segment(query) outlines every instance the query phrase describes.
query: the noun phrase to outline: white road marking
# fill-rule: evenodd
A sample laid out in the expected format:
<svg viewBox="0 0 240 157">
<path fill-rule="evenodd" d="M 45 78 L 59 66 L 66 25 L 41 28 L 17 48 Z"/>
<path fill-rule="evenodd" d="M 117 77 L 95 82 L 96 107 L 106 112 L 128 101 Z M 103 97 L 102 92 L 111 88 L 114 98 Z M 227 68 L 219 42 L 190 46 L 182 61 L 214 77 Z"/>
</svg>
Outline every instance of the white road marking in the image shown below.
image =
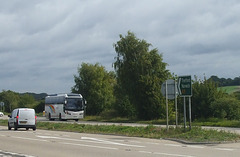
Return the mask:
<svg viewBox="0 0 240 157">
<path fill-rule="evenodd" d="M 137 147 L 141 147 L 141 148 L 146 146 L 136 145 L 132 145 L 120 143 L 113 142 L 105 140 L 95 138 L 87 137 L 83 137 L 80 139 L 89 140 L 96 141 L 101 143 L 108 144 L 118 145 L 122 146 Z"/>
<path fill-rule="evenodd" d="M 61 142 L 61 144 L 71 145 L 80 146 L 88 147 L 95 148 L 105 149 L 114 150 L 118 150 L 118 148 L 110 147 L 97 146 L 91 145 L 80 144 L 72 143 Z"/>
<path fill-rule="evenodd" d="M 202 146 L 192 145 L 187 145 L 187 147 L 192 148 L 197 148 L 202 149 L 206 147 Z"/>
<path fill-rule="evenodd" d="M 166 146 L 179 147 L 192 148 L 198 148 L 201 149 L 206 147 L 203 146 L 189 145 L 184 145 L 172 144 L 163 144 Z"/>
<path fill-rule="evenodd" d="M 215 148 L 216 150 L 229 151 L 233 151 L 235 149 L 223 148 Z"/>
<path fill-rule="evenodd" d="M 194 157 L 196 156 L 187 155 L 175 154 L 163 153 L 155 152 L 152 154 L 164 155 L 168 156 L 181 157 Z"/>
<path fill-rule="evenodd" d="M 152 152 L 146 151 L 139 151 L 140 153 L 151 154 L 152 154 Z"/>
<path fill-rule="evenodd" d="M 181 145 L 173 144 L 165 144 L 163 145 L 168 146 L 179 147 L 183 147 Z"/>
<path fill-rule="evenodd" d="M 27 140 L 32 140 L 36 141 L 49 142 L 47 140 L 37 139 L 32 138 L 20 137 L 16 136 L 12 136 L 10 137 L 15 138 Z"/>
<path fill-rule="evenodd" d="M 156 152 L 142 151 L 141 151 L 138 151 L 141 153 L 150 154 L 163 155 L 168 156 L 181 157 L 196 157 L 194 156 L 187 155 L 175 154 L 164 153 Z"/>
<path fill-rule="evenodd" d="M 19 156 L 30 157 L 34 157 L 34 156 L 22 154 L 11 152 L 0 150 L 0 152 L 3 152 L 1 153 L 0 154 L 0 156 L 7 157 L 10 155 L 17 156 L 18 155 Z"/>
<path fill-rule="evenodd" d="M 84 142 L 99 143 L 103 144 L 116 145 L 131 147 L 136 147 L 141 148 L 146 146 L 137 145 L 133 145 L 120 143 L 108 141 L 95 138 L 87 137 L 82 137 L 81 140 L 77 139 L 66 138 L 51 136 L 38 136 L 36 137 L 47 139 L 54 139 L 65 140 L 69 141 Z"/>
<path fill-rule="evenodd" d="M 146 144 L 157 145 L 159 145 L 159 143 L 150 142 L 146 142 Z"/>
<path fill-rule="evenodd" d="M 134 140 L 128 142 L 137 143 L 142 143 L 138 141 L 132 141 Z"/>
</svg>

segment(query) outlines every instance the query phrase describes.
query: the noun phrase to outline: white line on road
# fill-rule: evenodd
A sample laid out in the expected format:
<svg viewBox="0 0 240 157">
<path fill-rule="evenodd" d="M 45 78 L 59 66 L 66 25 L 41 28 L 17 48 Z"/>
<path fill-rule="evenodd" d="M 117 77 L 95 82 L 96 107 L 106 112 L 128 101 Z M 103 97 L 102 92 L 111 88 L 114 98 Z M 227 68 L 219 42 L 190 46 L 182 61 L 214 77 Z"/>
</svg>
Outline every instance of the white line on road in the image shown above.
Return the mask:
<svg viewBox="0 0 240 157">
<path fill-rule="evenodd" d="M 118 150 L 118 148 L 110 147 L 97 146 L 91 145 L 80 144 L 72 143 L 61 142 L 61 144 L 71 145 L 80 146 L 88 147 L 95 148 L 105 149 L 114 150 Z"/>
<path fill-rule="evenodd" d="M 200 146 L 190 145 L 185 145 L 171 144 L 165 144 L 165 146 L 169 146 L 178 147 L 193 148 L 200 148 L 198 149 L 206 148 L 204 146 Z"/>
<path fill-rule="evenodd" d="M 192 148 L 197 148 L 201 149 L 206 148 L 204 146 L 200 146 L 192 145 L 187 145 L 187 147 Z"/>
<path fill-rule="evenodd" d="M 180 157 L 194 157 L 196 156 L 186 155 L 176 154 L 164 153 L 156 152 L 142 151 L 138 151 L 141 153 L 150 154 L 163 155 L 167 156 Z"/>
<path fill-rule="evenodd" d="M 146 146 L 136 145 L 132 145 L 120 143 L 113 142 L 105 140 L 95 138 L 87 137 L 83 137 L 80 139 L 86 140 L 90 140 L 99 142 L 105 144 L 110 144 L 123 146 L 134 147 L 141 147 L 141 148 Z"/>
<path fill-rule="evenodd" d="M 38 141 L 47 142 L 47 140 L 36 139 L 32 138 L 28 138 L 15 136 L 10 136 L 13 138 L 15 138 L 27 140 L 31 140 Z"/>
<path fill-rule="evenodd" d="M 183 147 L 181 145 L 173 144 L 165 144 L 163 145 L 168 146 L 179 147 Z"/>
<path fill-rule="evenodd" d="M 82 142 L 100 143 L 101 144 L 117 145 L 122 146 L 132 147 L 136 147 L 141 148 L 146 146 L 137 145 L 134 145 L 119 143 L 108 141 L 95 138 L 87 137 L 81 137 L 80 141 L 79 139 L 76 139 L 66 138 L 51 136 L 38 136 L 36 137 L 47 139 L 56 139 L 69 141 Z"/>
<path fill-rule="evenodd" d="M 216 150 L 229 151 L 233 151 L 235 149 L 223 148 L 215 148 Z"/>
</svg>

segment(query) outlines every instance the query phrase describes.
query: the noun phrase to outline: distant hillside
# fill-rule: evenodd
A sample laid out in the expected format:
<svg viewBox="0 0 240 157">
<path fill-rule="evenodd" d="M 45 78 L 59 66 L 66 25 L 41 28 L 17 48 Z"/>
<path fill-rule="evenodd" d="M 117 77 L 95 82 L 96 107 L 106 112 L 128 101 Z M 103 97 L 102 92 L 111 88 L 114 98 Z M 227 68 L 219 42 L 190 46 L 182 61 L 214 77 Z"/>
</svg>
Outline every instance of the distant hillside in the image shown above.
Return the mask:
<svg viewBox="0 0 240 157">
<path fill-rule="evenodd" d="M 225 86 L 223 87 L 219 87 L 219 89 L 223 89 L 222 90 L 227 92 L 225 93 L 231 94 L 236 92 L 240 92 L 240 86 Z"/>
<path fill-rule="evenodd" d="M 37 100 L 42 100 L 49 94 L 45 93 L 42 93 L 38 94 L 34 93 L 30 93 L 26 92 L 28 93 L 20 93 L 20 95 L 28 94 L 34 97 L 36 101 Z"/>
</svg>

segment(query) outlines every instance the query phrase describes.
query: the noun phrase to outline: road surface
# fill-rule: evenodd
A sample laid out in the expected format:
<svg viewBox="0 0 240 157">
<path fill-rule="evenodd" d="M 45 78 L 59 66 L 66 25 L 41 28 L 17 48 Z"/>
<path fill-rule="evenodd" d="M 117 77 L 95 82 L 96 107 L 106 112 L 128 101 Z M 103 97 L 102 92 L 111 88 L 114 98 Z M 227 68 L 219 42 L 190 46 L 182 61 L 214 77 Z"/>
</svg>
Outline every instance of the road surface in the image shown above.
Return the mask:
<svg viewBox="0 0 240 157">
<path fill-rule="evenodd" d="M 40 117 L 37 117 L 37 121 L 45 122 L 62 123 L 72 123 L 91 125 L 113 125 L 130 126 L 142 126 L 144 127 L 149 125 L 147 124 L 130 123 L 119 123 L 103 122 L 86 121 L 81 121 L 75 122 L 74 120 L 62 121 L 57 120 L 53 121 L 49 121 L 49 120 L 45 118 L 47 117 L 38 116 Z M 206 126 L 202 126 L 202 128 L 208 129 L 221 130 L 234 133 L 240 134 L 240 128 L 223 127 L 216 127 Z M 6 115 L 2 116 L 4 117 L 0 117 L 0 119 L 8 119 L 8 116 Z M 166 127 L 166 125 L 154 125 L 157 126 L 162 127 Z M 171 126 L 175 127 L 174 125 Z"/>
<path fill-rule="evenodd" d="M 20 156 L 57 157 L 80 157 L 78 156 L 85 157 L 207 157 L 225 157 L 229 156 L 234 157 L 239 157 L 240 151 L 240 143 L 234 143 L 210 145 L 189 145 L 161 139 L 151 139 L 131 137 L 118 136 L 75 133 L 69 132 L 55 131 L 41 130 L 37 129 L 36 131 L 21 129 L 17 131 L 11 130 L 7 130 L 8 127 L 0 126 L 0 156 L 5 153 L 5 156 L 14 156 L 18 157 Z"/>
</svg>

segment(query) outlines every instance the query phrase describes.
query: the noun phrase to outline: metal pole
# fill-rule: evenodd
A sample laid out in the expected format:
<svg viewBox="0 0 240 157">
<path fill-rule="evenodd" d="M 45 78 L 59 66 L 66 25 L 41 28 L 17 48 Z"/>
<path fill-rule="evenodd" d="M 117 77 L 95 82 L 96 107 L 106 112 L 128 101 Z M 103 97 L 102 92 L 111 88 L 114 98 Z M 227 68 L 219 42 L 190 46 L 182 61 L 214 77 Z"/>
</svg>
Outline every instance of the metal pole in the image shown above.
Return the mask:
<svg viewBox="0 0 240 157">
<path fill-rule="evenodd" d="M 184 129 L 186 129 L 186 105 L 185 96 L 184 99 Z"/>
<path fill-rule="evenodd" d="M 175 79 L 175 110 L 176 114 L 175 112 L 176 116 L 176 127 L 178 127 L 178 117 L 177 104 L 177 92 L 176 94 L 177 90 L 177 84 Z"/>
<path fill-rule="evenodd" d="M 167 132 L 169 130 L 168 121 L 168 95 L 167 84 L 167 80 L 166 83 L 166 110 L 167 124 Z"/>
<path fill-rule="evenodd" d="M 191 120 L 192 122 L 191 117 L 191 97 L 189 95 L 189 126 L 191 131 Z"/>
</svg>

